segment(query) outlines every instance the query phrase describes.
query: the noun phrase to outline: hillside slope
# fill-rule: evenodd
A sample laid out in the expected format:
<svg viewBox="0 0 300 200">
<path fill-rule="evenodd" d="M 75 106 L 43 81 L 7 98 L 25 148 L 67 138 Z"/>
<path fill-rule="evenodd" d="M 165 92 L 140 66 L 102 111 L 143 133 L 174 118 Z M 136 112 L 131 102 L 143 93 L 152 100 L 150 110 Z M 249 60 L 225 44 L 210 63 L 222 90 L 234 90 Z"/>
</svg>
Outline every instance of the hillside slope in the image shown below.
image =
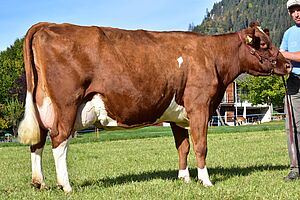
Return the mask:
<svg viewBox="0 0 300 200">
<path fill-rule="evenodd" d="M 274 43 L 279 47 L 284 31 L 293 23 L 288 14 L 286 6 L 286 0 L 223 0 L 218 3 L 215 3 L 211 11 L 207 13 L 204 19 L 201 24 L 194 27 L 193 31 L 202 33 L 207 34 L 217 34 L 237 31 L 246 27 L 248 27 L 249 23 L 252 21 L 258 20 L 261 24 L 262 28 L 268 28 L 270 31 L 270 35 Z"/>
</svg>

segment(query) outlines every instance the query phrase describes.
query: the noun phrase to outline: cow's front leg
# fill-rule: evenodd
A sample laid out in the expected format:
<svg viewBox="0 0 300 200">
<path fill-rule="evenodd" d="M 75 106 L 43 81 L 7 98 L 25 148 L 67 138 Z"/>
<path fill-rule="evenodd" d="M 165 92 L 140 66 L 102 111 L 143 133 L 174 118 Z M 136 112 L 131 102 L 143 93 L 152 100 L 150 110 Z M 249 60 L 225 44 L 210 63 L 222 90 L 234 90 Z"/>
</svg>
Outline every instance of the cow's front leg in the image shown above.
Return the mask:
<svg viewBox="0 0 300 200">
<path fill-rule="evenodd" d="M 178 151 L 179 161 L 179 169 L 178 178 L 183 179 L 186 183 L 190 182 L 190 176 L 187 164 L 187 160 L 190 148 L 189 139 L 188 130 L 185 129 L 178 126 L 174 123 L 171 123 L 171 126 L 173 134 L 175 140 L 175 144 Z"/>
<path fill-rule="evenodd" d="M 31 156 L 32 174 L 32 180 L 31 184 L 35 187 L 39 189 L 45 189 L 46 187 L 44 180 L 43 172 L 42 167 L 42 155 L 46 139 L 47 135 L 47 131 L 41 129 L 40 131 L 41 135 L 41 140 L 38 144 L 31 146 L 30 145 Z"/>
<path fill-rule="evenodd" d="M 58 186 L 62 188 L 64 191 L 64 192 L 68 193 L 72 191 L 72 189 L 69 182 L 67 167 L 67 154 L 69 142 L 69 138 L 60 143 L 58 146 L 52 149 L 55 163 L 56 169 L 57 178 L 57 182 Z"/>
<path fill-rule="evenodd" d="M 193 147 L 195 152 L 197 162 L 198 178 L 202 182 L 204 186 L 211 186 L 213 185 L 210 180 L 209 177 L 206 165 L 207 145 L 207 138 L 208 118 L 208 114 L 204 111 L 208 109 L 203 108 L 201 111 L 193 113 L 190 116 L 190 130 L 192 138 L 193 143 Z"/>
</svg>

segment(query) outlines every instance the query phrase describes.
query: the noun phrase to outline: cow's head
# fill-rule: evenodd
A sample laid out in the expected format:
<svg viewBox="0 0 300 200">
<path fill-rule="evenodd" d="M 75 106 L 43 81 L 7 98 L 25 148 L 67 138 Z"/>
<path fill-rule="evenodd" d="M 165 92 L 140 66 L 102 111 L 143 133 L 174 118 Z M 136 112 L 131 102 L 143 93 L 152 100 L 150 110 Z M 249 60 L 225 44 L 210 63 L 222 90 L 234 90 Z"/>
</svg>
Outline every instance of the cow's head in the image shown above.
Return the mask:
<svg viewBox="0 0 300 200">
<path fill-rule="evenodd" d="M 238 33 L 241 41 L 242 41 L 241 47 L 242 55 L 241 62 L 241 66 L 243 66 L 243 70 L 248 73 L 256 76 L 261 75 L 269 75 L 273 74 L 282 75 L 288 74 L 291 70 L 291 66 L 288 60 L 287 61 L 279 51 L 279 49 L 272 44 L 270 39 L 268 35 L 258 26 L 254 26 L 243 30 Z"/>
</svg>

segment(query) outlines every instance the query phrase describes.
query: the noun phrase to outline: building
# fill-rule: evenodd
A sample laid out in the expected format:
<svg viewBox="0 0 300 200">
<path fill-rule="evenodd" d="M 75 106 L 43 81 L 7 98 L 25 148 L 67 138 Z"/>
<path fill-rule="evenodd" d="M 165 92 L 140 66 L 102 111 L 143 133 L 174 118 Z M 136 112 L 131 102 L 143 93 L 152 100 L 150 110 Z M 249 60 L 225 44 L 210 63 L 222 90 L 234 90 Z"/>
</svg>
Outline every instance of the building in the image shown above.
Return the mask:
<svg viewBox="0 0 300 200">
<path fill-rule="evenodd" d="M 239 94 L 237 85 L 236 81 L 232 82 L 227 88 L 222 101 L 219 106 L 219 107 L 213 115 L 209 125 L 235 125 L 250 124 L 267 122 L 271 121 L 272 117 L 272 109 L 273 111 L 272 105 L 255 105 L 255 106 L 250 103 L 246 101 L 242 102 L 238 94 Z"/>
</svg>

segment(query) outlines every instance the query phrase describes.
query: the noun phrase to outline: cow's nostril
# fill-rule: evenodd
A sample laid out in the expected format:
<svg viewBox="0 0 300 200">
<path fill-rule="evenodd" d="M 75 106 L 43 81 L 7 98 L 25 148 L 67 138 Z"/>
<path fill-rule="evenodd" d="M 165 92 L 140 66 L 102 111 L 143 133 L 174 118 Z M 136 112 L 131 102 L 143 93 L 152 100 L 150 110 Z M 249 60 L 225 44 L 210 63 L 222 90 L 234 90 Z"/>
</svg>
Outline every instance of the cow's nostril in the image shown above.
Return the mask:
<svg viewBox="0 0 300 200">
<path fill-rule="evenodd" d="M 292 67 L 293 66 L 289 63 L 286 63 L 288 64 L 285 64 L 285 66 L 289 73 L 290 71 L 291 73 Z"/>
</svg>

